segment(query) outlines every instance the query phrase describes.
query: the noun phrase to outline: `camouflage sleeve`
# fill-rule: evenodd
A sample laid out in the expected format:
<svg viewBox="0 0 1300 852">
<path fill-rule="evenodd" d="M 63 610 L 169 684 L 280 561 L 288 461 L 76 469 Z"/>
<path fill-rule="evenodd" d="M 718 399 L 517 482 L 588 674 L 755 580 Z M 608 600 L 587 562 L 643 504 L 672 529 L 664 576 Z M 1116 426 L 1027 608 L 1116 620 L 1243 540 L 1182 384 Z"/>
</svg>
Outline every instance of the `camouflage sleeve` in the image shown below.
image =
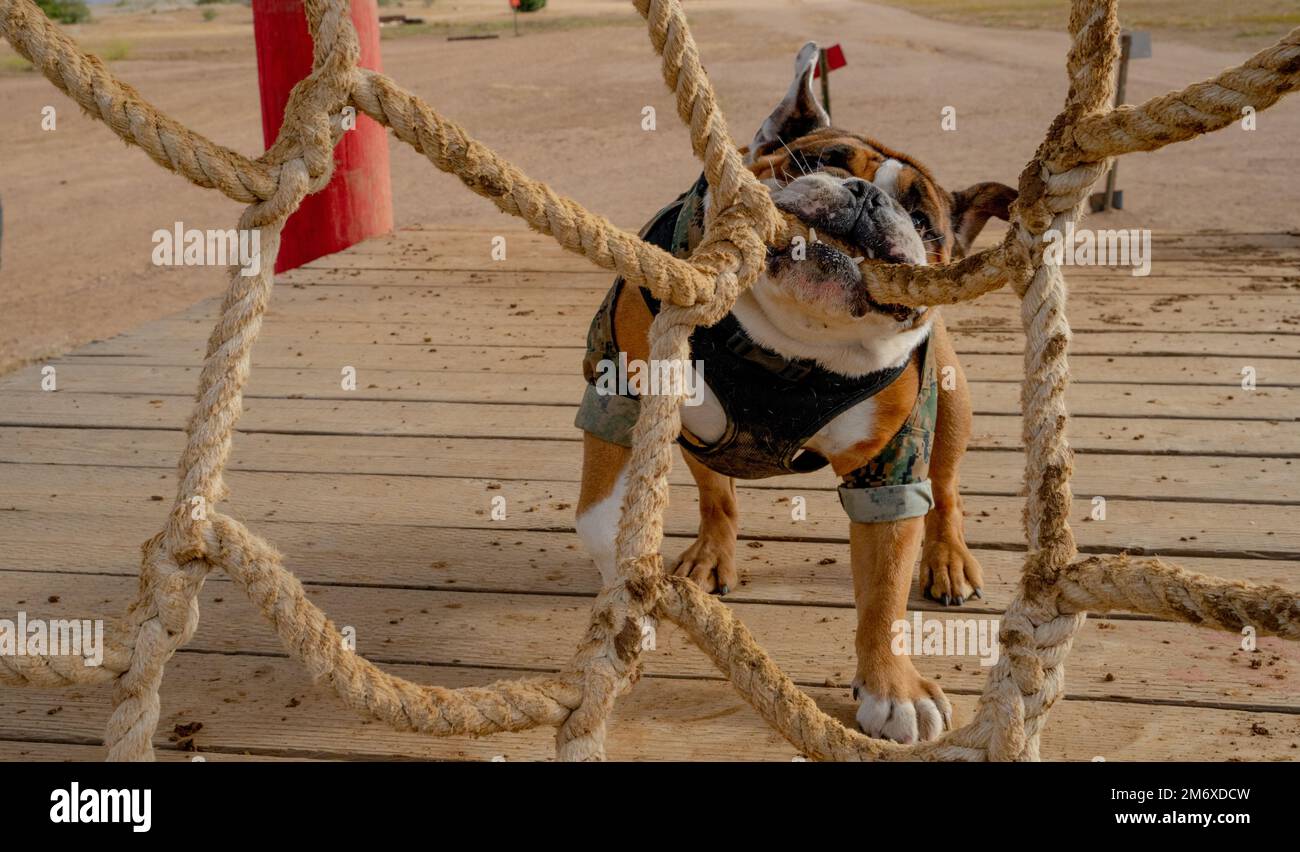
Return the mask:
<svg viewBox="0 0 1300 852">
<path fill-rule="evenodd" d="M 861 488 L 840 486 L 838 490 L 841 503 L 851 521 L 862 523 L 888 522 L 926 515 L 935 506 L 930 479 L 922 481 L 895 485 Z"/>
<path fill-rule="evenodd" d="M 928 341 L 923 358 L 921 387 L 912 411 L 902 427 L 876 457 L 843 477 L 843 485 L 838 489 L 841 503 L 852 521 L 866 523 L 893 521 L 925 515 L 935 505 L 928 473 L 937 414 L 938 390 L 937 372 Z"/>
<path fill-rule="evenodd" d="M 632 447 L 632 432 L 639 415 L 639 401 L 634 395 L 624 396 L 611 387 L 610 365 L 619 362 L 620 354 L 614 334 L 614 315 L 618 299 L 625 285 L 623 278 L 618 278 L 597 311 L 589 328 L 582 368 L 587 385 L 575 419 L 575 426 L 608 442 L 627 447 Z M 700 203 L 707 185 L 702 174 L 694 186 L 660 211 L 639 233 L 644 240 L 672 215 L 671 252 L 682 258 L 689 254 L 689 227 L 699 216 Z"/>
<path fill-rule="evenodd" d="M 633 446 L 632 433 L 639 414 L 639 400 L 603 392 L 594 384 L 588 384 L 575 419 L 575 426 L 608 442 L 627 447 Z"/>
<path fill-rule="evenodd" d="M 617 364 L 620 354 L 613 335 L 613 315 L 624 281 L 618 278 L 595 314 L 589 329 L 583 361 L 583 373 L 587 383 L 575 420 L 575 426 L 608 442 L 628 447 L 632 447 L 632 430 L 639 415 L 639 401 L 635 398 L 617 395 L 617 374 L 609 375 L 611 365 Z"/>
</svg>

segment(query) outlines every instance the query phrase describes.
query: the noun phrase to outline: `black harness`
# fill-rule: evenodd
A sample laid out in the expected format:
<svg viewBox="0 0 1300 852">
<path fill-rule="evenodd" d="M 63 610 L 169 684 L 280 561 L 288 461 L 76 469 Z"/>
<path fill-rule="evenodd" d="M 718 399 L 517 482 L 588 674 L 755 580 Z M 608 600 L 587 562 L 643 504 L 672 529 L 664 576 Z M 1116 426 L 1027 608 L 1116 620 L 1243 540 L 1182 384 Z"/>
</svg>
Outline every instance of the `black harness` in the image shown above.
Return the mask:
<svg viewBox="0 0 1300 852">
<path fill-rule="evenodd" d="M 702 363 L 706 383 L 725 411 L 727 424 L 724 434 L 715 443 L 702 443 L 684 433 L 678 441 L 708 468 L 735 478 L 754 479 L 816 470 L 828 464 L 828 458 L 803 446 L 806 442 L 837 416 L 889 386 L 911 363 L 910 357 L 900 365 L 851 379 L 832 372 L 809 359 L 791 359 L 759 346 L 745 332 L 737 319 L 730 313 L 712 327 L 697 327 L 690 338 L 691 359 Z M 703 175 L 693 187 L 660 212 L 642 232 L 643 239 L 682 258 L 689 254 L 690 230 L 702 222 L 702 203 L 707 186 Z M 609 331 L 602 355 L 617 358 L 618 347 L 612 336 L 613 304 L 625 284 L 620 277 L 607 297 Z M 652 315 L 660 311 L 660 302 L 642 287 L 641 293 Z"/>
</svg>

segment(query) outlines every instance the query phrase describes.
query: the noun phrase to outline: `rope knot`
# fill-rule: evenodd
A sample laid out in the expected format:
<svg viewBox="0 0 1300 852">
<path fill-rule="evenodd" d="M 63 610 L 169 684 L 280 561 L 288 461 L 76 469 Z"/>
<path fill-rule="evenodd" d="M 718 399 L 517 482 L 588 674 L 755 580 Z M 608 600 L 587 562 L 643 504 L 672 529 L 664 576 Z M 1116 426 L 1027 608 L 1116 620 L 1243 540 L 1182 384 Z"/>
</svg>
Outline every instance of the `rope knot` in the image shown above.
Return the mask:
<svg viewBox="0 0 1300 852">
<path fill-rule="evenodd" d="M 191 638 L 200 620 L 196 594 L 212 567 L 205 558 L 179 562 L 166 546 L 166 533 L 159 533 L 143 545 L 140 581 L 146 608 L 152 610 L 166 636 L 165 651 L 168 656 Z"/>
</svg>

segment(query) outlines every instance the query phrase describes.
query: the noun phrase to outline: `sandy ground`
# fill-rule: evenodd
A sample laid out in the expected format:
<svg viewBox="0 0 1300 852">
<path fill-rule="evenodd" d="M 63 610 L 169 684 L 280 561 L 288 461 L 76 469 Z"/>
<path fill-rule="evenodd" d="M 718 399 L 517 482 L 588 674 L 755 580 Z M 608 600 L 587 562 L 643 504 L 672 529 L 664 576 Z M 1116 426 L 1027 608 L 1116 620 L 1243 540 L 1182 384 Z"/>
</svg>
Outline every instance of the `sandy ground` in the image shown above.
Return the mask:
<svg viewBox="0 0 1300 852">
<path fill-rule="evenodd" d="M 384 39 L 384 70 L 529 172 L 624 226 L 635 228 L 699 173 L 637 16 L 623 0 L 555 0 L 547 11 L 524 19 L 524 37 L 514 38 L 497 2 L 440 3 L 428 9 L 414 2 L 405 11 L 451 22 L 420 34 Z M 794 52 L 807 38 L 844 44 L 850 64 L 833 76 L 832 103 L 837 124 L 876 136 L 923 159 L 952 188 L 992 179 L 1013 183 L 1063 99 L 1066 38 L 1060 32 L 980 28 L 922 18 L 898 9 L 845 0 L 689 0 L 694 32 L 736 136 L 744 143 L 787 86 Z M 41 76 L 7 69 L 0 76 L 0 198 L 5 210 L 0 275 L 0 372 L 171 313 L 224 288 L 223 273 L 210 269 L 159 269 L 150 265 L 152 231 L 181 220 L 188 228 L 231 227 L 240 206 L 166 172 L 79 111 Z M 1295 140 L 1300 137 L 1300 98 L 1261 114 L 1257 131 L 1231 129 L 1154 154 L 1126 157 L 1120 173 L 1128 210 L 1106 216 L 1107 226 L 1180 230 L 1300 230 L 1300 193 Z M 91 47 L 128 53 L 111 67 L 172 116 L 224 144 L 251 153 L 262 149 L 250 16 L 245 8 L 221 6 L 217 20 L 204 22 L 195 7 L 150 15 L 108 15 L 103 22 L 72 28 Z M 393 145 L 396 223 L 499 225 L 504 233 L 519 226 L 397 142 Z M 1141 100 L 1214 73 L 1246 56 L 1157 38 L 1155 57 L 1132 65 L 1129 100 Z M 500 39 L 448 42 L 446 34 L 486 18 Z M 946 105 L 957 108 L 958 131 L 943 132 L 939 116 Z M 50 104 L 58 110 L 57 131 L 41 131 L 41 109 Z M 643 107 L 655 106 L 660 121 L 652 133 L 640 128 Z"/>
</svg>

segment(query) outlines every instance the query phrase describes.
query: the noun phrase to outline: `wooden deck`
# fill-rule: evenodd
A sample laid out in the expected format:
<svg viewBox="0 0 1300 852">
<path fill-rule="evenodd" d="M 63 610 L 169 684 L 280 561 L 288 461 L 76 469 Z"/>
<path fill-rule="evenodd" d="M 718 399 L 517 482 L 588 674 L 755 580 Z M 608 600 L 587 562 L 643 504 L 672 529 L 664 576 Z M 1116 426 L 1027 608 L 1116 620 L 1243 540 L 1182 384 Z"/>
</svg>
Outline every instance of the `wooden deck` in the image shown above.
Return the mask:
<svg viewBox="0 0 1300 852">
<path fill-rule="evenodd" d="M 454 686 L 562 667 L 583 627 L 598 578 L 571 530 L 581 448 L 572 421 L 585 328 L 611 277 L 504 220 L 509 260 L 490 261 L 490 232 L 414 228 L 315 263 L 280 279 L 263 333 L 229 472 L 229 512 L 277 545 L 314 598 L 338 624 L 356 627 L 359 651 L 411 680 Z M 1247 234 L 1200 237 L 1156 234 L 1156 266 L 1148 279 L 1097 269 L 1073 269 L 1072 441 L 1079 454 L 1074 528 L 1086 553 L 1146 549 L 1220 576 L 1300 586 L 1300 235 Z M 135 594 L 139 544 L 160 528 L 172 497 L 175 460 L 216 301 L 95 344 L 56 360 L 58 391 L 39 390 L 40 364 L 0 379 L 0 618 L 116 614 Z M 1300 756 L 1300 648 L 1264 638 L 1255 654 L 1239 651 L 1239 637 L 1136 617 L 1091 618 L 1074 644 L 1065 699 L 1052 711 L 1043 755 L 1071 759 L 1295 759 Z M 168 667 L 157 743 L 162 759 L 187 759 L 175 727 L 202 723 L 191 743 L 211 759 L 395 758 L 544 759 L 553 755 L 550 729 L 478 740 L 408 736 L 357 718 L 291 660 L 237 589 L 215 574 L 203 591 L 200 631 Z M 850 721 L 853 614 L 844 519 L 827 474 L 759 482 L 742 488 L 742 584 L 728 599 L 780 664 L 830 712 Z M 1015 299 L 1001 293 L 946 312 L 975 390 L 975 439 L 965 465 L 968 537 L 986 568 L 985 600 L 944 612 L 913 593 L 912 606 L 940 618 L 998 616 L 1012 593 L 1022 553 L 1018 400 L 1022 342 Z M 608 752 L 620 759 L 792 759 L 796 752 L 766 727 L 679 632 L 663 627 L 643 681 L 619 705 Z M 108 690 L 0 690 L 0 759 L 100 758 Z M 964 722 L 986 677 L 975 658 L 920 657 L 916 665 L 946 688 Z M 687 472 L 678 464 L 666 552 L 672 557 L 690 541 L 697 511 Z M 791 522 L 787 499 L 806 495 L 808 520 Z M 1106 520 L 1088 521 L 1093 495 L 1107 497 Z M 490 499 L 506 496 L 508 519 L 490 520 Z M 339 388 L 344 366 L 357 368 L 357 391 Z M 1240 387 L 1245 366 L 1256 370 L 1257 390 Z"/>
</svg>

